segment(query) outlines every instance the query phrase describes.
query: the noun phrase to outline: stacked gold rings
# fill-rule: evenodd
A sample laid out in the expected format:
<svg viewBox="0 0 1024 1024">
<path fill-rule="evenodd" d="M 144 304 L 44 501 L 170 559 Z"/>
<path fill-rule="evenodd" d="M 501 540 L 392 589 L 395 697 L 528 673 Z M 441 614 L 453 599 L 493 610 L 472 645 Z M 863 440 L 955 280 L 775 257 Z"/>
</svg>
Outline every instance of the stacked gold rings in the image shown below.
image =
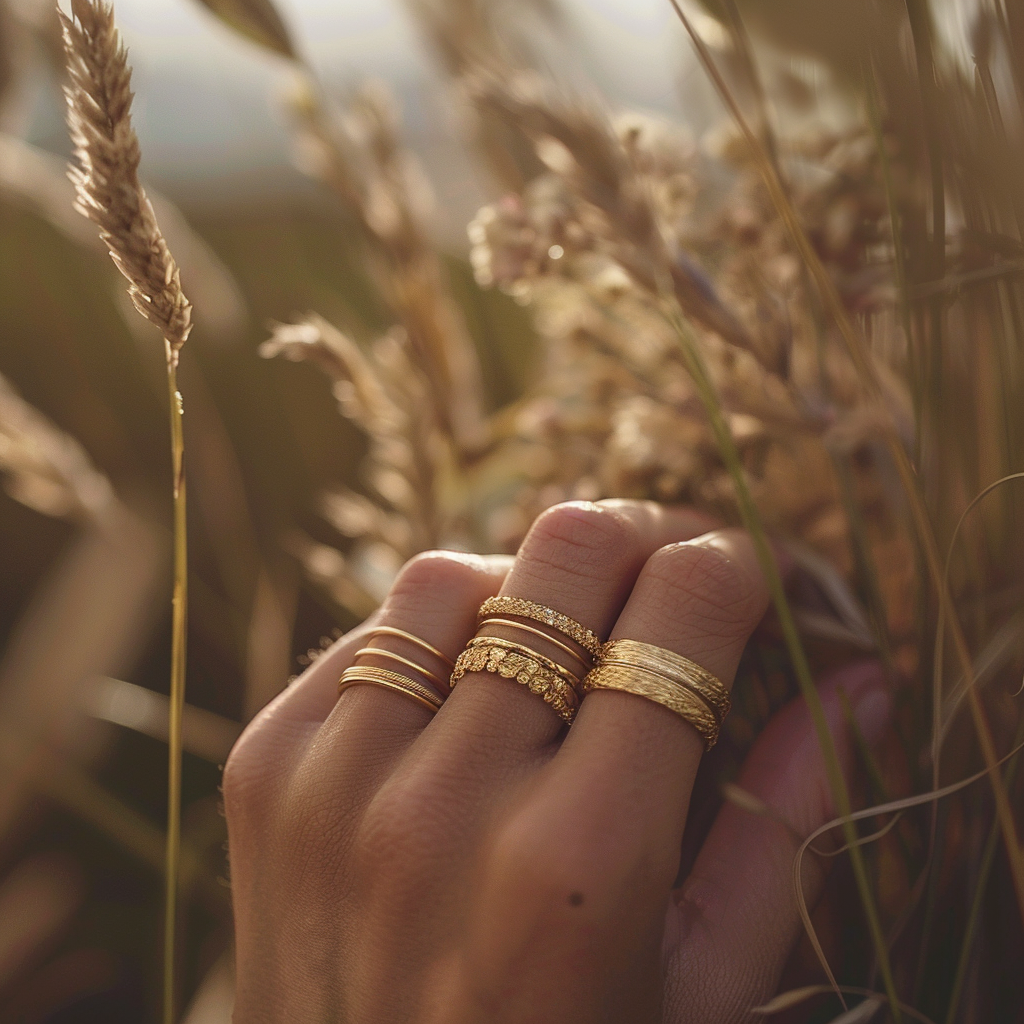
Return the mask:
<svg viewBox="0 0 1024 1024">
<path fill-rule="evenodd" d="M 469 673 L 490 673 L 520 683 L 542 699 L 567 723 L 573 723 L 584 695 L 596 689 L 620 690 L 659 703 L 691 724 L 703 738 L 706 751 L 715 745 L 724 719 L 731 707 L 728 691 L 718 678 L 691 660 L 666 649 L 634 640 L 618 639 L 602 644 L 596 634 L 565 614 L 522 598 L 497 597 L 486 600 L 478 613 L 478 631 L 455 662 L 421 638 L 395 627 L 379 626 L 368 637 L 387 635 L 402 639 L 451 669 L 448 691 Z M 338 687 L 339 694 L 352 686 L 365 683 L 400 692 L 435 713 L 446 698 L 437 691 L 445 689 L 441 676 L 417 660 L 382 647 L 369 645 L 358 650 L 354 656 L 384 659 L 414 672 L 416 677 L 374 664 L 354 664 L 343 672 Z M 504 636 L 478 632 L 488 624 L 539 639 L 580 666 L 585 674 L 581 676 L 552 657 Z M 527 619 L 548 630 L 518 620 Z"/>
<path fill-rule="evenodd" d="M 452 688 L 469 672 L 487 672 L 518 682 L 540 697 L 565 721 L 571 724 L 578 710 L 581 697 L 581 676 L 533 647 L 491 633 L 481 634 L 479 630 L 488 625 L 527 634 L 531 640 L 536 637 L 552 648 L 551 654 L 560 652 L 578 664 L 583 673 L 589 670 L 601 646 L 597 635 L 577 621 L 551 608 L 521 598 L 502 596 L 490 598 L 483 603 L 478 614 L 478 635 L 471 639 L 457 661 L 450 680 Z M 527 619 L 549 629 L 539 628 L 517 619 Z"/>
<path fill-rule="evenodd" d="M 356 651 L 354 658 L 373 657 L 390 661 L 416 673 L 436 686 L 436 690 L 419 679 L 411 677 L 403 672 L 396 671 L 373 664 L 355 664 L 344 670 L 338 684 L 339 695 L 351 686 L 362 684 L 373 685 L 401 693 L 435 713 L 446 699 L 438 690 L 446 689 L 440 676 L 417 661 L 385 648 L 376 646 L 366 646 Z M 455 663 L 442 652 L 418 636 L 396 627 L 388 626 L 379 626 L 367 635 L 370 640 L 379 636 L 392 636 L 406 641 L 440 661 L 448 669 L 454 669 Z"/>
<path fill-rule="evenodd" d="M 677 714 L 693 726 L 703 738 L 706 750 L 710 750 L 717 741 L 721 725 L 731 706 L 728 691 L 718 678 L 691 660 L 666 649 L 632 640 L 612 640 L 605 644 L 595 666 L 582 682 L 584 694 L 595 689 L 612 689 L 634 694 L 656 702 Z"/>
</svg>

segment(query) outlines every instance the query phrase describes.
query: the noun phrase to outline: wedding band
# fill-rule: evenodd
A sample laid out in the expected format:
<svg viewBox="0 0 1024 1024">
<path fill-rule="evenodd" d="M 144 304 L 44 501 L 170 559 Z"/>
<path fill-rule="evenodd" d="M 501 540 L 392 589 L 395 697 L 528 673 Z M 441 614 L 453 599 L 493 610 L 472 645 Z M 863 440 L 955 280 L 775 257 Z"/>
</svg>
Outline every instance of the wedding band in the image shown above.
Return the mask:
<svg viewBox="0 0 1024 1024">
<path fill-rule="evenodd" d="M 494 615 L 489 615 L 479 621 L 481 625 L 488 624 L 498 625 L 516 629 L 540 637 L 578 662 L 585 671 L 591 667 L 591 662 L 572 648 L 555 637 L 544 631 L 515 620 Z"/>
<path fill-rule="evenodd" d="M 718 678 L 691 660 L 672 651 L 653 645 L 627 639 L 615 639 L 604 644 L 598 663 L 602 665 L 614 665 L 622 667 L 636 668 L 655 673 L 692 691 L 704 701 L 714 714 L 720 725 L 731 709 L 731 702 L 728 691 Z"/>
<path fill-rule="evenodd" d="M 597 689 L 617 690 L 635 695 L 658 703 L 677 714 L 694 727 L 703 738 L 706 751 L 711 749 L 717 741 L 719 730 L 719 723 L 715 714 L 701 698 L 684 686 L 674 683 L 663 676 L 634 665 L 628 666 L 598 664 L 584 679 L 582 685 L 584 693 Z"/>
<path fill-rule="evenodd" d="M 490 597 L 481 605 L 478 615 L 478 623 L 493 615 L 512 615 L 527 618 L 549 626 L 571 639 L 595 658 L 599 656 L 601 651 L 601 642 L 595 633 L 570 617 L 553 609 L 528 600 L 509 596 Z"/>
<path fill-rule="evenodd" d="M 369 639 L 379 635 L 388 635 L 401 638 L 418 646 L 443 662 L 450 669 L 454 667 L 454 662 L 440 650 L 418 636 L 399 628 L 391 626 L 377 626 L 368 635 Z"/>
<path fill-rule="evenodd" d="M 575 688 L 578 679 L 560 665 L 524 646 L 492 637 L 474 637 L 457 659 L 450 683 L 453 688 L 469 672 L 489 672 L 524 685 L 533 693 L 539 696 L 564 720 L 571 724 L 579 705 L 579 697 Z"/>
<path fill-rule="evenodd" d="M 388 659 L 409 668 L 413 669 L 435 684 L 438 688 L 443 690 L 445 685 L 441 678 L 415 661 L 404 657 L 384 648 L 372 647 L 365 647 L 356 651 L 353 657 L 358 658 L 362 656 L 374 656 Z"/>
<path fill-rule="evenodd" d="M 428 708 L 434 713 L 442 706 L 443 699 L 428 687 L 399 673 L 386 669 L 370 665 L 348 667 L 343 673 L 338 685 L 339 697 L 346 689 L 358 684 L 374 685 L 399 692 Z"/>
</svg>

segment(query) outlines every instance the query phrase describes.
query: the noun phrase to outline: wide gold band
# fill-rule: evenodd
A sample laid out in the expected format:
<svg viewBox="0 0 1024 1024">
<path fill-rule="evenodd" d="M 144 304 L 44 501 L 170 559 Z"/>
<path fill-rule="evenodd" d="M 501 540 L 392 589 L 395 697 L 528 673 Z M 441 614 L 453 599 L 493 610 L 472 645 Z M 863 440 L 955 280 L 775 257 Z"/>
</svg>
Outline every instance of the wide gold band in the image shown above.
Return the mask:
<svg viewBox="0 0 1024 1024">
<path fill-rule="evenodd" d="M 539 696 L 564 720 L 572 723 L 579 705 L 579 698 L 574 684 L 580 681 L 563 667 L 526 647 L 494 637 L 475 637 L 457 659 L 451 679 L 452 688 L 469 672 L 489 672 L 525 685 L 533 693 Z"/>
<path fill-rule="evenodd" d="M 358 684 L 369 684 L 400 692 L 436 713 L 443 703 L 443 698 L 428 687 L 397 672 L 371 665 L 362 665 L 349 667 L 342 674 L 338 687 L 339 697 L 346 689 Z"/>
<path fill-rule="evenodd" d="M 693 691 L 707 704 L 720 725 L 732 707 L 728 691 L 718 678 L 691 660 L 664 648 L 628 639 L 617 639 L 604 643 L 599 661 L 599 665 L 615 665 L 623 667 L 634 667 L 658 674 Z"/>
<path fill-rule="evenodd" d="M 494 615 L 514 615 L 530 619 L 549 626 L 571 639 L 595 658 L 599 656 L 602 643 L 595 633 L 575 620 L 556 610 L 525 599 L 508 596 L 490 597 L 481 605 L 478 616 L 478 622 Z"/>
<path fill-rule="evenodd" d="M 654 701 L 674 712 L 694 727 L 703 738 L 706 750 L 710 750 L 716 743 L 719 731 L 719 723 L 716 716 L 702 699 L 686 687 L 672 682 L 659 673 L 654 673 L 640 667 L 598 664 L 584 679 L 582 685 L 585 693 L 598 689 L 618 690 Z"/>
</svg>

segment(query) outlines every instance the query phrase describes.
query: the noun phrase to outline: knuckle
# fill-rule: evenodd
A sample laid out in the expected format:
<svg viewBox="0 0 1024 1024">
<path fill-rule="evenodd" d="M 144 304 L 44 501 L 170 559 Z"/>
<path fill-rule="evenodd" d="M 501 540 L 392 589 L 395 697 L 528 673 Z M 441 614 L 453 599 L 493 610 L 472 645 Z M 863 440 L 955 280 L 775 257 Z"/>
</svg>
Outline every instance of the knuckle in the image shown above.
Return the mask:
<svg viewBox="0 0 1024 1024">
<path fill-rule="evenodd" d="M 428 601 L 432 607 L 469 592 L 475 592 L 481 588 L 484 576 L 481 570 L 457 552 L 435 550 L 421 553 L 409 560 L 398 573 L 388 597 L 388 603 L 392 610 L 407 610 L 415 614 L 423 609 Z"/>
<path fill-rule="evenodd" d="M 435 780 L 424 773 L 391 776 L 370 800 L 355 830 L 352 845 L 351 864 L 353 877 L 362 885 L 377 890 L 416 888 L 419 884 L 423 850 L 448 832 L 440 810 L 445 803 Z"/>
<path fill-rule="evenodd" d="M 263 784 L 265 774 L 262 769 L 262 759 L 255 736 L 246 731 L 236 742 L 225 763 L 222 775 L 221 788 L 225 814 L 229 823 L 250 818 L 266 802 L 266 788 Z"/>
<path fill-rule="evenodd" d="M 685 543 L 665 547 L 654 553 L 647 562 L 644 572 L 650 586 L 656 589 L 660 605 L 672 616 L 684 615 L 710 629 L 728 628 L 734 630 L 753 628 L 765 610 L 766 598 L 763 583 L 723 552 L 714 547 Z"/>
<path fill-rule="evenodd" d="M 249 724 L 235 743 L 225 762 L 220 783 L 225 814 L 229 825 L 242 826 L 254 825 L 261 828 L 277 814 L 284 792 L 288 787 L 296 766 L 295 759 L 296 739 L 301 737 L 301 726 L 295 726 L 274 715 L 272 704 Z"/>
<path fill-rule="evenodd" d="M 636 522 L 621 509 L 587 502 L 568 502 L 551 507 L 537 518 L 524 545 L 524 555 L 565 573 L 591 579 L 621 574 L 623 568 L 640 560 L 643 542 Z"/>
</svg>

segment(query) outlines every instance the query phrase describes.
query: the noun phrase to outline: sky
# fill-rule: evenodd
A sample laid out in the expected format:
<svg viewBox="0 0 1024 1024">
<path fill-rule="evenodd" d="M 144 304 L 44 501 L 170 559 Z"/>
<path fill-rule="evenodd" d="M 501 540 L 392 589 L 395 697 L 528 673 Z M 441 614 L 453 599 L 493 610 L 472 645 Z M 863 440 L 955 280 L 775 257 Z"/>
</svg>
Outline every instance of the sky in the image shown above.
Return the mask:
<svg viewBox="0 0 1024 1024">
<path fill-rule="evenodd" d="M 231 188 L 244 187 L 244 181 L 288 180 L 289 142 L 279 109 L 290 78 L 287 64 L 249 44 L 224 27 L 195 0 L 115 0 L 118 23 L 129 46 L 137 96 L 133 114 L 149 175 L 174 191 L 176 183 L 188 182 L 190 188 L 230 183 Z M 275 0 L 298 42 L 326 81 L 341 86 L 375 76 L 390 83 L 400 100 L 408 131 L 418 147 L 443 146 L 445 113 L 429 58 L 399 0 Z M 579 42 L 578 58 L 581 71 L 616 103 L 663 111 L 678 109 L 678 80 L 687 50 L 667 0 L 562 0 Z"/>
</svg>

